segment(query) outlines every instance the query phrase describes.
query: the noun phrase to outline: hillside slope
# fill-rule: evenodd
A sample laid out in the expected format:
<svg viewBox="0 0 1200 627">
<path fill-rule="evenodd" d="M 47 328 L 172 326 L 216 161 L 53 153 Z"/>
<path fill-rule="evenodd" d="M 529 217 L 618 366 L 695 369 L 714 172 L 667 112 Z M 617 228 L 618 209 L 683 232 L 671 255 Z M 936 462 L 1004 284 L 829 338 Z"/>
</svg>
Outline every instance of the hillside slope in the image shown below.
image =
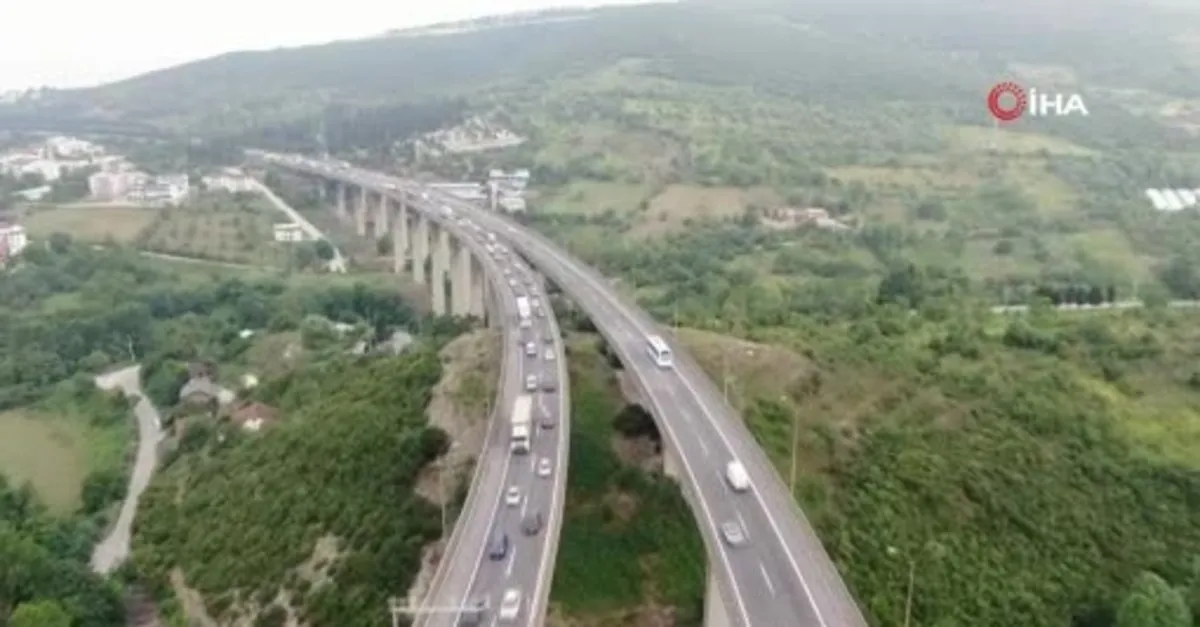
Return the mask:
<svg viewBox="0 0 1200 627">
<path fill-rule="evenodd" d="M 709 2 L 613 7 L 572 15 L 570 19 L 512 22 L 433 36 L 399 35 L 273 51 L 233 53 L 170 68 L 99 88 L 51 93 L 36 110 L 60 119 L 101 119 L 133 124 L 148 121 L 161 127 L 198 132 L 259 127 L 287 120 L 302 120 L 335 104 L 380 105 L 456 96 L 494 97 L 499 87 L 531 88 L 569 76 L 594 71 L 631 58 L 644 61 L 646 74 L 714 84 L 732 84 L 819 101 L 845 102 L 885 93 L 891 101 L 942 102 L 978 97 L 980 87 L 994 82 L 1009 61 L 1030 60 L 1074 66 L 1084 80 L 1126 75 L 1136 66 L 1146 85 L 1190 90 L 1187 69 L 1171 61 L 1164 17 L 1144 10 L 1127 12 L 1127 0 L 1104 3 L 1058 2 L 1050 9 L 1023 2 L 998 7 L 986 1 L 927 0 L 905 9 L 875 0 L 857 2 L 758 0 L 749 3 Z"/>
</svg>

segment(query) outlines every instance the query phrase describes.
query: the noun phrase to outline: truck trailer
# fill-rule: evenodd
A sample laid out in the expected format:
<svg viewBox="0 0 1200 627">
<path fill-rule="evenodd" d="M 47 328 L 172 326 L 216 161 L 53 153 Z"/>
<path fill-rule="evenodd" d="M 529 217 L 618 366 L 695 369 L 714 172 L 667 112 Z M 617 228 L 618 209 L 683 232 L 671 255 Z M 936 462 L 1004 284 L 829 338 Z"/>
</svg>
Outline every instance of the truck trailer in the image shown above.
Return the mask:
<svg viewBox="0 0 1200 627">
<path fill-rule="evenodd" d="M 512 422 L 511 451 L 516 454 L 525 454 L 530 451 L 532 434 L 532 413 L 533 397 L 528 394 L 522 394 L 515 399 L 511 418 Z"/>
</svg>

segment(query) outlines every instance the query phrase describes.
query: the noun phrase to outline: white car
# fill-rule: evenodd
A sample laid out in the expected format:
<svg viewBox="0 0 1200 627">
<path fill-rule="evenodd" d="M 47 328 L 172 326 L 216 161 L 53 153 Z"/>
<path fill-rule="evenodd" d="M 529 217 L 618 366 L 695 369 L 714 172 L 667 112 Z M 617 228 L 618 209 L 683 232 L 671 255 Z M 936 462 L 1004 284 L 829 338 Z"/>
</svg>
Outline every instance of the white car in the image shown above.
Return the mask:
<svg viewBox="0 0 1200 627">
<path fill-rule="evenodd" d="M 551 348 L 547 348 L 544 353 L 544 360 L 551 361 L 555 360 L 555 351 Z"/>
<path fill-rule="evenodd" d="M 507 490 L 505 494 L 505 503 L 509 506 L 516 506 L 520 504 L 521 500 L 521 496 L 519 487 L 515 485 L 511 485 Z"/>
<path fill-rule="evenodd" d="M 741 527 L 736 523 L 732 521 L 728 521 L 721 525 L 721 533 L 725 540 L 730 546 L 737 547 L 743 545 L 746 541 L 744 533 Z"/>
<path fill-rule="evenodd" d="M 510 588 L 505 591 L 500 605 L 499 614 L 499 621 L 506 623 L 510 623 L 515 622 L 520 612 L 522 597 L 520 590 L 515 588 Z"/>
<path fill-rule="evenodd" d="M 537 473 L 539 477 L 550 477 L 552 474 L 552 464 L 550 458 L 544 457 L 539 460 L 537 467 Z"/>
</svg>

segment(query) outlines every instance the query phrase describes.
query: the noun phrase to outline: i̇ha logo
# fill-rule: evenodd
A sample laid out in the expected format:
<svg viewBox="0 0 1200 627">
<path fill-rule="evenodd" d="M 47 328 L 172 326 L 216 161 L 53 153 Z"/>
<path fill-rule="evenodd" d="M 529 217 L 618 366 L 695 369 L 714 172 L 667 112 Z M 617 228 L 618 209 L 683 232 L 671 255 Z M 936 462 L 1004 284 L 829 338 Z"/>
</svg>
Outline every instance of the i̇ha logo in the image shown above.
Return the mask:
<svg viewBox="0 0 1200 627">
<path fill-rule="evenodd" d="M 1034 88 L 1026 89 L 1014 82 L 1002 82 L 993 87 L 987 96 L 987 106 L 993 117 L 1000 122 L 1012 122 L 1027 114 L 1034 117 L 1061 116 L 1076 114 L 1089 115 L 1088 111 L 1080 94 L 1043 93 Z"/>
</svg>

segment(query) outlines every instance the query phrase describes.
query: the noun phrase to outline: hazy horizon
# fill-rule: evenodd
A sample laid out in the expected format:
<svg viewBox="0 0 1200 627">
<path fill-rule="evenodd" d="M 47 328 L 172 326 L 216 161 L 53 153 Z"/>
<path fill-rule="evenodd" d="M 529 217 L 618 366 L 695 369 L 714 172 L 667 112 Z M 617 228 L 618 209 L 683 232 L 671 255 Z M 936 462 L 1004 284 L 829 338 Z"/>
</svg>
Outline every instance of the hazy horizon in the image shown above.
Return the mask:
<svg viewBox="0 0 1200 627">
<path fill-rule="evenodd" d="M 0 56 L 0 91 L 40 87 L 77 88 L 117 81 L 140 74 L 233 51 L 291 47 L 373 36 L 392 30 L 522 11 L 644 3 L 649 0 L 452 0 L 412 6 L 387 5 L 367 0 L 342 0 L 335 11 L 323 10 L 323 5 L 301 6 L 276 0 L 211 0 L 200 10 L 184 13 L 180 20 L 167 19 L 160 4 L 145 0 L 112 0 L 102 3 L 69 0 L 56 4 L 23 3 L 8 7 L 0 28 L 5 54 Z"/>
</svg>

